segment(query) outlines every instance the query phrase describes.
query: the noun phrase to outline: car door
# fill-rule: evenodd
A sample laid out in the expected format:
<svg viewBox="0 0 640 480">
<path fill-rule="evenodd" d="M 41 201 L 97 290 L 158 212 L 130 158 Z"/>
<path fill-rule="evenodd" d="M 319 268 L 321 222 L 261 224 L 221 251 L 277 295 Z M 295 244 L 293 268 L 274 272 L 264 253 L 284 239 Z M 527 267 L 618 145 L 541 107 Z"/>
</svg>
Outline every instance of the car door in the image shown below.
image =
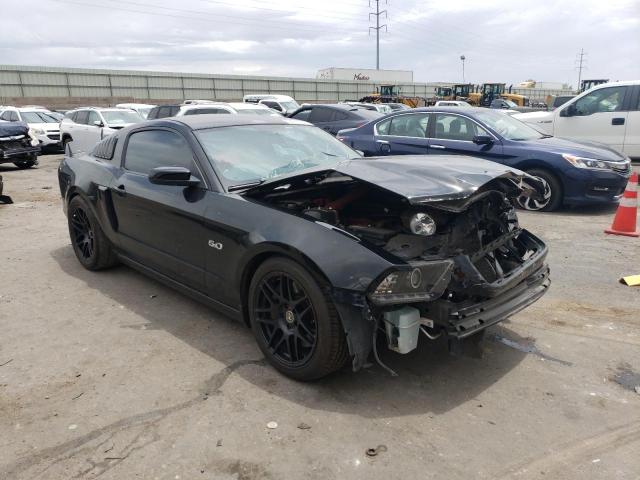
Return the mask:
<svg viewBox="0 0 640 480">
<path fill-rule="evenodd" d="M 628 105 L 631 95 L 631 86 L 612 86 L 594 90 L 561 108 L 555 118 L 554 131 L 555 136 L 578 140 L 593 141 L 607 144 L 618 150 L 622 151 L 627 127 Z"/>
<path fill-rule="evenodd" d="M 92 150 L 96 143 L 102 139 L 104 124 L 98 113 L 92 110 L 88 112 L 87 121 L 85 127 L 85 132 L 83 136 L 84 150 L 88 152 Z"/>
<path fill-rule="evenodd" d="M 427 131 L 429 127 L 430 114 L 426 112 L 418 112 L 414 113 L 404 113 L 389 117 L 377 123 L 374 127 L 375 149 L 374 155 L 395 155 L 418 154 L 428 154 L 429 142 L 427 136 Z"/>
<path fill-rule="evenodd" d="M 503 152 L 502 144 L 495 136 L 490 133 L 477 122 L 466 116 L 458 114 L 442 112 L 433 114 L 433 122 L 429 131 L 429 153 L 436 154 L 470 155 L 493 160 L 499 160 Z M 491 141 L 480 143 L 474 142 L 475 137 L 484 137 Z"/>
<path fill-rule="evenodd" d="M 205 277 L 204 273 L 206 236 L 203 219 L 207 192 L 205 181 L 190 144 L 184 136 L 175 130 L 166 128 L 135 130 L 129 134 L 123 149 L 123 162 L 110 187 L 117 227 L 119 245 L 133 260 L 199 291 L 205 292 Z M 202 183 L 196 187 L 152 184 L 148 175 L 154 167 L 180 166 L 188 168 Z"/>
<path fill-rule="evenodd" d="M 627 114 L 625 137 L 623 148 L 623 152 L 630 157 L 634 159 L 640 159 L 640 85 L 634 86 L 634 92 L 631 98 L 629 111 Z"/>
<path fill-rule="evenodd" d="M 76 113 L 74 118 L 74 122 L 69 124 L 69 128 L 68 129 L 72 139 L 72 146 L 73 152 L 85 152 L 88 143 L 86 138 L 87 132 L 87 124 L 89 115 L 89 111 L 85 110 L 81 110 Z"/>
</svg>

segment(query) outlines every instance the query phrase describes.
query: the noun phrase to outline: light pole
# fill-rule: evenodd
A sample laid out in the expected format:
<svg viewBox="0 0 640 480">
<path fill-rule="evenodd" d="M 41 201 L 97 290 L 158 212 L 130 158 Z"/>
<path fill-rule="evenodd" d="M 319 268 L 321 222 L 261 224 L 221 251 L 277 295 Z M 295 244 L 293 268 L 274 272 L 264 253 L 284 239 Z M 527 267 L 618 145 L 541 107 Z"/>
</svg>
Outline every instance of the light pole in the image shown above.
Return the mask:
<svg viewBox="0 0 640 480">
<path fill-rule="evenodd" d="M 466 59 L 465 55 L 461 55 L 460 58 L 460 59 L 462 62 L 462 67 L 463 85 L 465 82 L 465 70 L 464 63 Z"/>
</svg>

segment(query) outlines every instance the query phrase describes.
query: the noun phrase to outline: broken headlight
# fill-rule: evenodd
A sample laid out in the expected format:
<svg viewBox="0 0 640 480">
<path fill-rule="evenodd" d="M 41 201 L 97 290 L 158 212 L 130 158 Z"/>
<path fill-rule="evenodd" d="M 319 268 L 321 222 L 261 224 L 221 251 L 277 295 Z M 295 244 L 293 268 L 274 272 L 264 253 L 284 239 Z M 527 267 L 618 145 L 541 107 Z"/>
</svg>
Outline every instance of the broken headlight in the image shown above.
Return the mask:
<svg viewBox="0 0 640 480">
<path fill-rule="evenodd" d="M 449 282 L 453 263 L 449 260 L 424 263 L 409 269 L 396 270 L 389 273 L 378 283 L 376 288 L 368 295 L 372 302 L 378 304 L 392 304 L 430 301 L 440 296 Z"/>
</svg>

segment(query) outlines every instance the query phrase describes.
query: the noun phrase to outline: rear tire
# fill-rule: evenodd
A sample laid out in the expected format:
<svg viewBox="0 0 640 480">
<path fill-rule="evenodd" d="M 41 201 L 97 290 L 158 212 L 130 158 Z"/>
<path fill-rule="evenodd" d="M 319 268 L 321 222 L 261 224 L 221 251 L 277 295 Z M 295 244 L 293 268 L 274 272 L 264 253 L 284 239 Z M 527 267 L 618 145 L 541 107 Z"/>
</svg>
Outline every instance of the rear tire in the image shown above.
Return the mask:
<svg viewBox="0 0 640 480">
<path fill-rule="evenodd" d="M 537 201 L 523 196 L 519 197 L 517 202 L 520 207 L 526 210 L 535 211 L 542 211 L 544 212 L 557 210 L 563 204 L 563 189 L 560 181 L 555 175 L 544 169 L 531 169 L 525 171 L 529 174 L 542 180 L 545 184 L 545 198 L 541 201 Z"/>
<path fill-rule="evenodd" d="M 26 169 L 31 168 L 36 165 L 36 161 L 29 160 L 31 161 L 24 161 L 14 162 L 14 164 L 17 168 L 22 169 Z"/>
<path fill-rule="evenodd" d="M 118 263 L 117 257 L 109 241 L 104 234 L 100 226 L 98 221 L 87 202 L 81 196 L 76 196 L 69 202 L 68 213 L 68 225 L 71 242 L 76 256 L 81 264 L 88 270 L 99 270 L 111 267 Z"/>
<path fill-rule="evenodd" d="M 259 347 L 269 362 L 282 373 L 297 380 L 308 381 L 321 378 L 341 368 L 348 358 L 348 350 L 344 331 L 336 309 L 331 300 L 325 292 L 327 286 L 322 279 L 317 278 L 296 262 L 282 257 L 273 257 L 261 264 L 252 278 L 248 294 L 248 300 L 250 323 Z"/>
</svg>

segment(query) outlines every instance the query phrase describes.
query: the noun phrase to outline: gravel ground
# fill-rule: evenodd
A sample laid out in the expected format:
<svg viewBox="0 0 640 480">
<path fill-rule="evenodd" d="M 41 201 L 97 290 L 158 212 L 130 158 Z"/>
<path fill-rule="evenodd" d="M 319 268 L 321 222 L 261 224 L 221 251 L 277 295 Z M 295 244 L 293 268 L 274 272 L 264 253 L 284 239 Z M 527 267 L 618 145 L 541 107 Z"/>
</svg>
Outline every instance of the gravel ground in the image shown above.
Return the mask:
<svg viewBox="0 0 640 480">
<path fill-rule="evenodd" d="M 640 240 L 602 234 L 613 218 L 615 207 L 567 210 L 552 214 L 521 213 L 522 223 L 549 243 L 553 285 L 544 299 L 490 331 L 483 359 L 449 357 L 445 343 L 421 341 L 418 350 L 404 357 L 386 351 L 382 358 L 401 375 L 394 379 L 377 366 L 353 374 L 348 369 L 319 382 L 304 385 L 287 379 L 267 365 L 247 328 L 123 266 L 95 274 L 80 268 L 70 245 L 57 185 L 56 171 L 60 155 L 46 155 L 37 169 L 22 171 L 0 164 L 6 191 L 16 203 L 0 207 L 0 479 L 258 479 L 335 478 L 540 479 L 640 479 L 640 395 L 633 390 L 640 380 L 640 289 L 618 284 L 621 275 L 639 273 Z M 383 445 L 376 457 L 367 457 L 365 450 Z"/>
</svg>

